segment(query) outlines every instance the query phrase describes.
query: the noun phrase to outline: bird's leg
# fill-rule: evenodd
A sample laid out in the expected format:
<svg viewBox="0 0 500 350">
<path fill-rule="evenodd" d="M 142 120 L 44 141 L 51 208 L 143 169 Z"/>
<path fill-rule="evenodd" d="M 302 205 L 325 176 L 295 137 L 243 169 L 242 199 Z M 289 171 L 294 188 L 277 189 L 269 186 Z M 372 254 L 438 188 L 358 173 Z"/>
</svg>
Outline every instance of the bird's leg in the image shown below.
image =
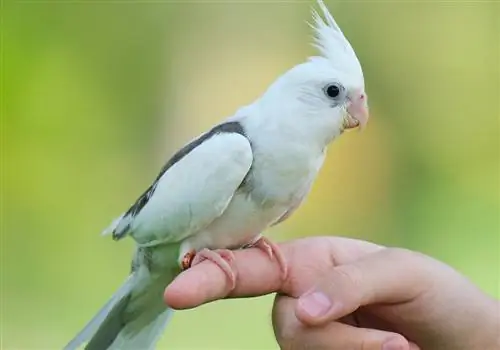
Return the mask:
<svg viewBox="0 0 500 350">
<path fill-rule="evenodd" d="M 181 261 L 182 269 L 185 270 L 198 264 L 205 260 L 209 260 L 218 266 L 225 273 L 228 278 L 230 282 L 231 290 L 235 289 L 236 281 L 236 270 L 231 266 L 235 258 L 234 254 L 231 250 L 225 249 L 212 250 L 205 248 L 197 252 L 194 249 L 186 253 Z"/>
<path fill-rule="evenodd" d="M 287 278 L 288 268 L 286 260 L 278 245 L 273 242 L 267 238 L 261 235 L 260 235 L 252 242 L 244 247 L 253 247 L 257 248 L 261 250 L 271 259 L 275 258 L 281 270 L 282 276 L 282 280 L 285 280 Z"/>
</svg>

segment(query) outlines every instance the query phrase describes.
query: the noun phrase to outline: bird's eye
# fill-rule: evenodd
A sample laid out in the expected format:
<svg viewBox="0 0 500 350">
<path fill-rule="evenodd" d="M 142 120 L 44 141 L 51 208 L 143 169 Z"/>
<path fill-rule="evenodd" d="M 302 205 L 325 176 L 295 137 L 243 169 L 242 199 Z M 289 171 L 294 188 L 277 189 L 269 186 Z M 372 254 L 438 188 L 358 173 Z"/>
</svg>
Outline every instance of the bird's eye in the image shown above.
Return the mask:
<svg viewBox="0 0 500 350">
<path fill-rule="evenodd" d="M 342 89 L 340 85 L 336 84 L 328 84 L 324 89 L 325 94 L 330 98 L 334 98 L 338 97 Z"/>
</svg>

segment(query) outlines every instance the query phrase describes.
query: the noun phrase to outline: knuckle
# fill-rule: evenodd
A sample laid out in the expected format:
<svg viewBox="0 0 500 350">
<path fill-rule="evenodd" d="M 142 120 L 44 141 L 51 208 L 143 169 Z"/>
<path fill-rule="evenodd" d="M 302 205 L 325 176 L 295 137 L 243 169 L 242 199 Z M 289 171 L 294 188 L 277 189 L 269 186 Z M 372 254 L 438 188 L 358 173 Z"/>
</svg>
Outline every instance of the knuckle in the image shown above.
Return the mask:
<svg viewBox="0 0 500 350">
<path fill-rule="evenodd" d="M 342 279 L 345 283 L 355 288 L 361 286 L 363 279 L 363 274 L 360 268 L 355 265 L 341 265 L 334 270 L 338 277 Z"/>
<path fill-rule="evenodd" d="M 363 298 L 367 293 L 364 287 L 363 278 L 363 272 L 357 265 L 340 265 L 334 269 L 328 280 L 328 292 L 336 297 L 344 300 L 349 305 L 348 308 L 352 308 L 352 312 L 357 308 L 362 301 Z"/>
<path fill-rule="evenodd" d="M 354 265 L 343 265 L 336 268 L 335 272 L 337 275 L 338 284 L 337 282 L 337 289 L 339 284 L 343 287 L 340 288 L 346 293 L 350 294 L 352 298 L 357 300 L 361 298 L 361 295 L 363 291 L 363 272 L 358 266 Z"/>
<path fill-rule="evenodd" d="M 351 289 L 356 287 L 360 285 L 362 277 L 362 273 L 356 266 L 350 265 L 341 265 L 334 268 L 322 277 L 321 281 L 319 282 L 318 286 L 322 291 L 331 295 L 334 294 L 336 295 L 340 291 L 344 289 Z"/>
</svg>

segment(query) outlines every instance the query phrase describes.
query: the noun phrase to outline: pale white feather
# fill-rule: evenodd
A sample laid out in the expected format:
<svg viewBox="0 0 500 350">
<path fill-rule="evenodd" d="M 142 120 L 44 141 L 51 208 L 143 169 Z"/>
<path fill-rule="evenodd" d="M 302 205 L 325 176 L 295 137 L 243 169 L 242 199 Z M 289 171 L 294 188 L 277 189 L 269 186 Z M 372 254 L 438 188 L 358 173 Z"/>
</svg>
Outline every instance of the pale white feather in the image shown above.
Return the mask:
<svg viewBox="0 0 500 350">
<path fill-rule="evenodd" d="M 318 4 L 323 16 L 313 9 L 312 12 L 314 23 L 309 25 L 315 30 L 315 41 L 314 45 L 320 52 L 323 57 L 329 60 L 330 64 L 336 69 L 347 74 L 352 78 L 356 78 L 356 82 L 362 84 L 363 82 L 363 73 L 361 65 L 355 52 L 350 43 L 334 19 L 322 0 L 318 0 Z"/>
<path fill-rule="evenodd" d="M 213 136 L 198 146 L 165 172 L 158 182 L 153 195 L 131 224 L 131 235 L 142 246 L 152 246 L 162 243 L 178 242 L 194 234 L 205 227 L 222 214 L 251 167 L 253 159 L 252 150 L 248 139 L 237 133 L 220 133 Z"/>
</svg>

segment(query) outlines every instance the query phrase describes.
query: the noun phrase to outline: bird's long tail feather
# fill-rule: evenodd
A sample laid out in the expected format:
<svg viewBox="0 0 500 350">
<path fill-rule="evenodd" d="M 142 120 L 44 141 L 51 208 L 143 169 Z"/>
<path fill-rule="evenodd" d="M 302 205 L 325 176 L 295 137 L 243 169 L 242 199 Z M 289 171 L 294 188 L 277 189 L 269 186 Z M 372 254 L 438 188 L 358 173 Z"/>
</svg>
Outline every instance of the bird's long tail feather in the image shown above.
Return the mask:
<svg viewBox="0 0 500 350">
<path fill-rule="evenodd" d="M 122 350 L 151 349 L 155 346 L 173 313 L 172 309 L 167 308 L 163 302 L 162 293 L 165 286 L 165 275 L 152 277 L 148 274 L 135 271 L 120 288 L 83 329 L 79 334 L 70 341 L 63 350 L 75 350 L 87 341 L 86 350 L 105 350 L 118 349 Z"/>
<path fill-rule="evenodd" d="M 137 276 L 132 273 L 110 299 L 98 312 L 86 325 L 64 348 L 64 350 L 74 350 L 90 339 L 107 318 L 110 313 L 119 306 L 120 303 L 128 297 L 134 285 Z"/>
<path fill-rule="evenodd" d="M 115 334 L 114 338 L 107 336 L 110 333 L 102 333 L 103 337 L 97 337 L 99 333 L 88 343 L 85 349 L 88 350 L 101 350 L 105 349 L 110 350 L 150 350 L 154 349 L 156 344 L 161 336 L 167 324 L 170 320 L 174 310 L 167 308 L 150 323 L 138 332 L 129 333 L 123 329 L 119 329 Z"/>
</svg>

